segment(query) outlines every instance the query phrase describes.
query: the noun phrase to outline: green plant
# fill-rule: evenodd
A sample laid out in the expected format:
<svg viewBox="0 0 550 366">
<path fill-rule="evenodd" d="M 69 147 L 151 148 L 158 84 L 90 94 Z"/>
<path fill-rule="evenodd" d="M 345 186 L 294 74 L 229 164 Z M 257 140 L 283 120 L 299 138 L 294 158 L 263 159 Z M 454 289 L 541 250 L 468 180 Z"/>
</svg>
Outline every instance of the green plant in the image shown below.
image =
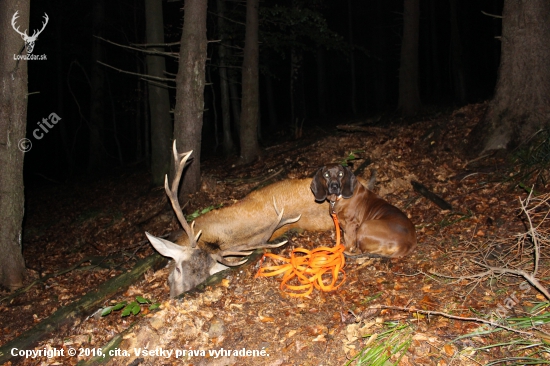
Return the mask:
<svg viewBox="0 0 550 366">
<path fill-rule="evenodd" d="M 364 150 L 354 150 L 350 152 L 348 156 L 343 159 L 340 163 L 343 166 L 348 166 L 348 164 L 349 162 L 354 160 L 357 158 L 356 154 L 364 153 Z"/>
<path fill-rule="evenodd" d="M 533 178 L 540 183 L 547 183 L 550 178 L 548 171 L 550 167 L 550 130 L 544 129 L 538 131 L 530 141 L 516 150 L 513 157 L 516 162 L 520 164 L 521 171 L 517 175 L 517 180 L 529 180 Z M 519 183 L 519 186 L 529 192 L 530 191 L 529 184 Z"/>
<path fill-rule="evenodd" d="M 383 366 L 392 365 L 397 365 L 412 343 L 412 330 L 410 324 L 389 323 L 385 323 L 389 330 L 383 332 L 378 334 L 367 335 L 367 336 L 376 339 L 365 347 L 354 357 L 346 363 L 346 366 L 351 364 L 355 360 L 355 365 Z M 394 357 L 395 363 L 389 360 Z"/>
<path fill-rule="evenodd" d="M 215 209 L 221 208 L 223 205 L 224 204 L 220 204 L 216 205 L 212 205 L 202 209 L 203 210 L 197 210 L 191 214 L 190 214 L 186 216 L 186 220 L 189 222 L 194 220 L 199 217 Z"/>
<path fill-rule="evenodd" d="M 148 310 L 153 310 L 157 309 L 161 304 L 145 298 L 141 296 L 137 296 L 135 300 L 129 303 L 127 301 L 123 301 L 111 306 L 107 306 L 102 310 L 101 315 L 102 317 L 110 314 L 114 311 L 122 310 L 121 317 L 125 317 L 131 315 L 131 314 L 136 315 L 141 312 L 141 306 L 148 306 Z"/>
</svg>

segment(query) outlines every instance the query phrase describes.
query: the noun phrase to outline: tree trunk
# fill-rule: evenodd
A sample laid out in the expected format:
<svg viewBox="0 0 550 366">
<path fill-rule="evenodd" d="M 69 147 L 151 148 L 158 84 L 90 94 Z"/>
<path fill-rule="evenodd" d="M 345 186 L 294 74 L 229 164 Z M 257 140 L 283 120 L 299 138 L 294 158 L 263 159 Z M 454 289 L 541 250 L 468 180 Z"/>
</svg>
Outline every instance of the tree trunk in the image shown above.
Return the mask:
<svg viewBox="0 0 550 366">
<path fill-rule="evenodd" d="M 436 2 L 441 0 L 430 0 L 429 3 L 430 35 L 429 51 L 430 58 L 428 64 L 430 66 L 429 79 L 427 84 L 430 89 L 430 95 L 432 100 L 439 101 L 442 94 L 440 64 L 439 60 L 438 31 L 438 14 L 436 10 Z"/>
<path fill-rule="evenodd" d="M 388 70 L 388 59 L 390 59 L 388 50 L 388 46 L 391 42 L 387 32 L 378 32 L 371 35 L 373 44 L 373 49 L 376 56 L 369 59 L 373 73 L 373 80 L 367 80 L 366 83 L 368 86 L 372 82 L 374 93 L 374 100 L 376 108 L 379 111 L 387 109 L 389 89 Z M 382 1 L 375 1 L 375 10 L 376 14 L 374 28 L 384 28 L 384 10 Z M 365 93 L 365 97 L 369 98 L 365 100 L 365 105 L 369 105 L 370 102 L 369 93 Z"/>
<path fill-rule="evenodd" d="M 174 114 L 174 137 L 177 141 L 179 152 L 193 150 L 193 161 L 184 175 L 180 196 L 183 200 L 187 194 L 196 192 L 200 187 L 201 134 L 203 121 L 204 103 L 205 69 L 207 50 L 206 24 L 207 8 L 207 0 L 185 0 L 184 8 L 185 10 L 179 62 L 179 68 L 176 80 L 176 104 Z"/>
<path fill-rule="evenodd" d="M 136 78 L 136 83 L 137 97 L 135 100 L 135 111 L 136 109 L 135 121 L 132 125 L 133 136 L 135 143 L 135 161 L 141 161 L 145 159 L 145 155 L 150 155 L 145 152 L 144 144 L 144 135 L 142 131 L 149 121 L 148 114 L 144 113 L 147 109 L 148 104 L 146 100 L 147 92 L 145 90 L 145 81 Z M 141 24 L 139 24 L 138 17 L 141 12 L 137 7 L 133 7 L 133 22 L 132 24 L 134 40 L 141 42 Z M 135 69 L 138 74 L 143 73 L 142 59 L 135 57 Z M 150 162 L 150 158 L 145 160 Z"/>
<path fill-rule="evenodd" d="M 419 28 L 419 0 L 404 0 L 404 18 L 399 77 L 399 110 L 403 116 L 409 116 L 414 115 L 419 111 L 421 104 L 418 89 L 418 50 Z"/>
<path fill-rule="evenodd" d="M 353 35 L 353 27 L 352 4 L 352 0 L 347 0 L 348 14 L 348 27 L 349 43 L 351 47 L 350 50 L 350 75 L 351 79 L 350 81 L 351 97 L 350 95 L 351 103 L 351 109 L 354 116 L 357 115 L 356 98 L 356 83 L 355 60 L 354 50 Z"/>
<path fill-rule="evenodd" d="M 275 95 L 273 83 L 273 79 L 268 69 L 268 71 L 265 76 L 265 90 L 267 102 L 268 115 L 269 123 L 269 128 L 271 132 L 277 131 L 278 126 L 278 122 L 276 105 L 275 100 Z"/>
<path fill-rule="evenodd" d="M 167 88 L 158 86 L 158 84 L 166 84 L 162 82 L 156 82 L 157 85 L 148 84 L 148 89 L 149 105 L 151 124 L 151 169 L 154 186 L 164 185 L 164 176 L 168 173 L 170 165 L 170 153 L 172 133 L 169 96 Z M 146 40 L 148 44 L 160 44 L 164 43 L 164 31 L 162 5 L 162 0 L 145 0 Z M 163 56 L 147 55 L 146 58 L 147 62 L 148 74 L 157 77 L 166 77 L 165 72 L 165 60 Z M 164 51 L 164 47 L 152 47 L 148 50 Z"/>
<path fill-rule="evenodd" d="M 459 4 L 458 0 L 449 0 L 450 4 L 451 14 L 451 69 L 454 93 L 455 100 L 461 105 L 466 103 L 467 89 L 465 64 L 464 55 L 458 22 L 458 8 Z"/>
<path fill-rule="evenodd" d="M 218 27 L 220 32 L 221 40 L 218 50 L 219 64 L 220 88 L 222 115 L 222 149 L 225 156 L 235 153 L 235 145 L 232 137 L 231 122 L 231 112 L 230 103 L 229 84 L 226 60 L 227 56 L 226 48 L 228 43 L 225 28 L 225 0 L 217 0 L 218 22 Z"/>
<path fill-rule="evenodd" d="M 490 150 L 513 148 L 532 137 L 541 128 L 550 124 L 550 42 L 550 3 L 546 0 L 532 0 L 526 1 L 504 0 L 502 27 L 502 41 L 501 60 L 495 94 L 485 117 L 472 132 L 469 151 L 483 153 Z"/>
<path fill-rule="evenodd" d="M 259 158 L 261 153 L 258 141 L 257 133 L 258 129 L 259 107 L 259 54 L 258 31 L 259 24 L 258 13 L 259 0 L 247 0 L 246 13 L 246 25 L 244 55 L 242 70 L 242 100 L 241 113 L 240 136 L 240 147 L 241 163 L 245 164 L 250 163 Z"/>
<path fill-rule="evenodd" d="M 103 144 L 104 134 L 104 94 L 105 78 L 103 66 L 99 65 L 97 61 L 103 59 L 102 55 L 103 51 L 101 40 L 93 37 L 92 42 L 91 90 L 90 113 L 90 124 L 89 161 L 88 170 L 94 171 L 104 164 L 106 155 Z M 98 0 L 93 2 L 92 8 L 93 36 L 102 36 L 102 31 L 104 16 L 104 0 Z"/>
<path fill-rule="evenodd" d="M 322 47 L 318 47 L 316 54 L 317 78 L 317 87 L 318 109 L 319 118 L 324 121 L 327 117 L 327 89 L 326 56 L 326 52 Z"/>
<path fill-rule="evenodd" d="M 304 81 L 303 54 L 302 50 L 298 49 L 298 47 L 292 47 L 290 53 L 291 53 L 290 60 L 290 89 L 291 111 L 291 121 L 294 131 L 294 138 L 300 138 L 302 134 L 301 126 L 306 117 L 304 86 Z"/>
<path fill-rule="evenodd" d="M 0 285 L 13 290 L 22 286 L 25 269 L 21 246 L 22 234 L 22 222 L 24 214 L 24 191 L 23 172 L 24 152 L 31 148 L 30 141 L 25 139 L 26 129 L 27 99 L 27 60 L 14 60 L 19 56 L 26 54 L 25 49 L 25 44 L 20 35 L 13 30 L 11 26 L 12 16 L 18 11 L 17 25 L 22 29 L 29 29 L 29 14 L 30 4 L 29 0 L 5 0 L 0 3 L 0 29 L 4 30 L 0 35 L 0 53 L 4 58 L 0 65 L 0 132 L 0 166 L 2 170 L 0 181 L 0 240 Z"/>
<path fill-rule="evenodd" d="M 241 96 L 239 88 L 239 82 L 240 74 L 235 68 L 231 68 L 227 70 L 229 86 L 230 98 L 231 109 L 233 118 L 233 130 L 235 136 L 240 136 L 241 105 Z M 233 52 L 231 47 L 228 47 L 226 50 L 227 59 L 233 59 L 234 57 Z M 230 44 L 233 46 L 235 44 Z"/>
</svg>

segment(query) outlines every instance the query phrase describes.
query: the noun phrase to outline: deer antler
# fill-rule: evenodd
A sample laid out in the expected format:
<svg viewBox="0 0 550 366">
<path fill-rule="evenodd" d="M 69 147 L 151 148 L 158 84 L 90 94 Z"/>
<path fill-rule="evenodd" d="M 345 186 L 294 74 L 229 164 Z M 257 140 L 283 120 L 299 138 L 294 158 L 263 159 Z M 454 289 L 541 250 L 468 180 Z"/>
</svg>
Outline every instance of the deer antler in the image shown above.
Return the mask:
<svg viewBox="0 0 550 366">
<path fill-rule="evenodd" d="M 183 170 L 188 159 L 192 153 L 192 150 L 181 154 L 177 152 L 176 144 L 176 140 L 173 141 L 173 156 L 176 170 L 175 173 L 171 188 L 169 186 L 168 179 L 168 175 L 165 176 L 165 190 L 168 196 L 178 219 L 184 230 L 188 235 L 191 247 L 195 248 L 202 231 L 199 231 L 195 236 L 194 231 L 194 221 L 189 225 L 186 220 L 178 200 L 178 194 L 177 194 L 180 181 Z"/>
<path fill-rule="evenodd" d="M 297 221 L 301 218 L 301 214 L 300 214 L 296 217 L 287 219 L 281 222 L 280 223 L 280 218 L 278 224 L 273 231 L 287 224 L 296 222 Z M 282 218 L 283 213 L 284 211 L 284 207 L 280 214 L 280 212 L 277 207 L 276 201 L 274 196 L 272 197 L 273 201 L 274 208 L 277 214 Z"/>
<path fill-rule="evenodd" d="M 43 17 L 45 18 L 45 22 L 42 22 L 42 28 L 40 31 L 34 30 L 32 36 L 29 37 L 29 40 L 35 41 L 38 36 L 45 28 L 48 23 L 49 19 L 48 15 L 45 13 Z"/>
<path fill-rule="evenodd" d="M 287 243 L 287 241 L 271 244 L 267 244 L 267 240 L 270 238 L 274 231 L 284 225 L 298 221 L 301 217 L 301 215 L 281 221 L 284 214 L 284 208 L 279 212 L 276 204 L 275 197 L 273 197 L 273 203 L 275 211 L 278 215 L 276 221 L 265 231 L 266 233 L 264 237 L 257 242 L 230 248 L 231 249 L 222 251 L 218 254 L 216 259 L 221 263 L 228 266 L 237 266 L 247 261 L 245 260 L 235 263 L 229 262 L 223 257 L 236 256 L 246 256 L 251 254 L 254 249 L 263 248 L 277 248 Z"/>
<path fill-rule="evenodd" d="M 23 32 L 19 31 L 19 27 L 17 26 L 16 28 L 16 21 L 19 16 L 18 15 L 18 11 L 16 11 L 12 18 L 11 24 L 14 30 L 19 34 L 26 40 L 28 37 L 27 33 L 26 35 L 26 30 Z"/>
</svg>

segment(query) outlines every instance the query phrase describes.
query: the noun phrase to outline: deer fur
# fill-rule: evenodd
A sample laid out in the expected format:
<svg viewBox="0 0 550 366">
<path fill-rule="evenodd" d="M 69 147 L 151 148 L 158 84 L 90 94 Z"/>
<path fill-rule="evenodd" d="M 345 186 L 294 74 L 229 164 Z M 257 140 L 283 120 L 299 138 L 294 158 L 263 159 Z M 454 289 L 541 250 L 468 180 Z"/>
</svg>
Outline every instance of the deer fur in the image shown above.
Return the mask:
<svg viewBox="0 0 550 366">
<path fill-rule="evenodd" d="M 295 179 L 278 182 L 251 193 L 241 201 L 231 206 L 210 212 L 201 216 L 189 226 L 186 222 L 177 198 L 177 189 L 184 166 L 191 153 L 178 154 L 174 143 L 174 159 L 177 172 L 170 188 L 166 179 L 165 189 L 180 223 L 187 235 L 174 235 L 167 240 L 155 237 L 149 233 L 145 233 L 153 246 L 161 255 L 174 259 L 168 280 L 171 297 L 175 297 L 203 282 L 211 275 L 232 266 L 244 263 L 246 259 L 239 261 L 229 261 L 227 257 L 241 257 L 251 254 L 254 249 L 279 247 L 287 241 L 268 245 L 267 241 L 276 239 L 290 229 L 297 228 L 313 231 L 323 231 L 333 229 L 333 222 L 329 214 L 327 202 L 316 203 L 310 189 L 310 179 Z"/>
<path fill-rule="evenodd" d="M 276 220 L 277 216 L 273 206 L 273 200 L 277 206 L 284 209 L 284 215 L 282 221 L 301 216 L 297 221 L 283 226 L 274 231 L 269 237 L 269 241 L 275 240 L 293 227 L 311 231 L 322 231 L 334 228 L 334 224 L 329 214 L 328 203 L 316 203 L 310 189 L 311 179 L 292 179 L 278 182 L 252 192 L 240 201 L 231 206 L 210 212 L 197 218 L 195 222 L 195 228 L 203 231 L 198 244 L 213 249 L 225 250 L 252 242 L 256 242 L 266 235 L 265 231 Z M 184 235 L 177 239 L 176 244 L 184 246 L 189 246 L 189 239 Z"/>
</svg>

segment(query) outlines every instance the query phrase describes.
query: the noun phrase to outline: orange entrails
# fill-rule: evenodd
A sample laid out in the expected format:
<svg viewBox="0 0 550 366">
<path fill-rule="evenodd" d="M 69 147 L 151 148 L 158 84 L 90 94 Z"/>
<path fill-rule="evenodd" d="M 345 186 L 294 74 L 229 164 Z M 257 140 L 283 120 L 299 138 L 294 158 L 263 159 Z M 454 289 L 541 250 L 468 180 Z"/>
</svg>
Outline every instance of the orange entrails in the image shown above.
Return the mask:
<svg viewBox="0 0 550 366">
<path fill-rule="evenodd" d="M 326 292 L 335 290 L 342 285 L 346 278 L 343 268 L 345 264 L 345 258 L 343 254 L 345 247 L 340 244 L 340 230 L 338 221 L 336 215 L 332 214 L 336 229 L 336 244 L 334 248 L 326 247 L 319 247 L 313 250 L 309 250 L 302 248 L 296 248 L 291 253 L 290 258 L 285 258 L 281 256 L 270 253 L 265 253 L 260 262 L 260 267 L 255 277 L 268 277 L 283 274 L 282 281 L 280 287 L 282 291 L 293 297 L 301 297 L 308 296 L 315 288 Z M 267 257 L 283 262 L 285 264 L 263 267 L 261 267 L 266 256 Z M 290 285 L 289 281 L 296 278 L 300 285 Z M 337 279 L 340 272 L 342 272 L 343 276 L 340 282 L 336 284 Z M 331 282 L 325 285 L 326 280 Z"/>
</svg>

